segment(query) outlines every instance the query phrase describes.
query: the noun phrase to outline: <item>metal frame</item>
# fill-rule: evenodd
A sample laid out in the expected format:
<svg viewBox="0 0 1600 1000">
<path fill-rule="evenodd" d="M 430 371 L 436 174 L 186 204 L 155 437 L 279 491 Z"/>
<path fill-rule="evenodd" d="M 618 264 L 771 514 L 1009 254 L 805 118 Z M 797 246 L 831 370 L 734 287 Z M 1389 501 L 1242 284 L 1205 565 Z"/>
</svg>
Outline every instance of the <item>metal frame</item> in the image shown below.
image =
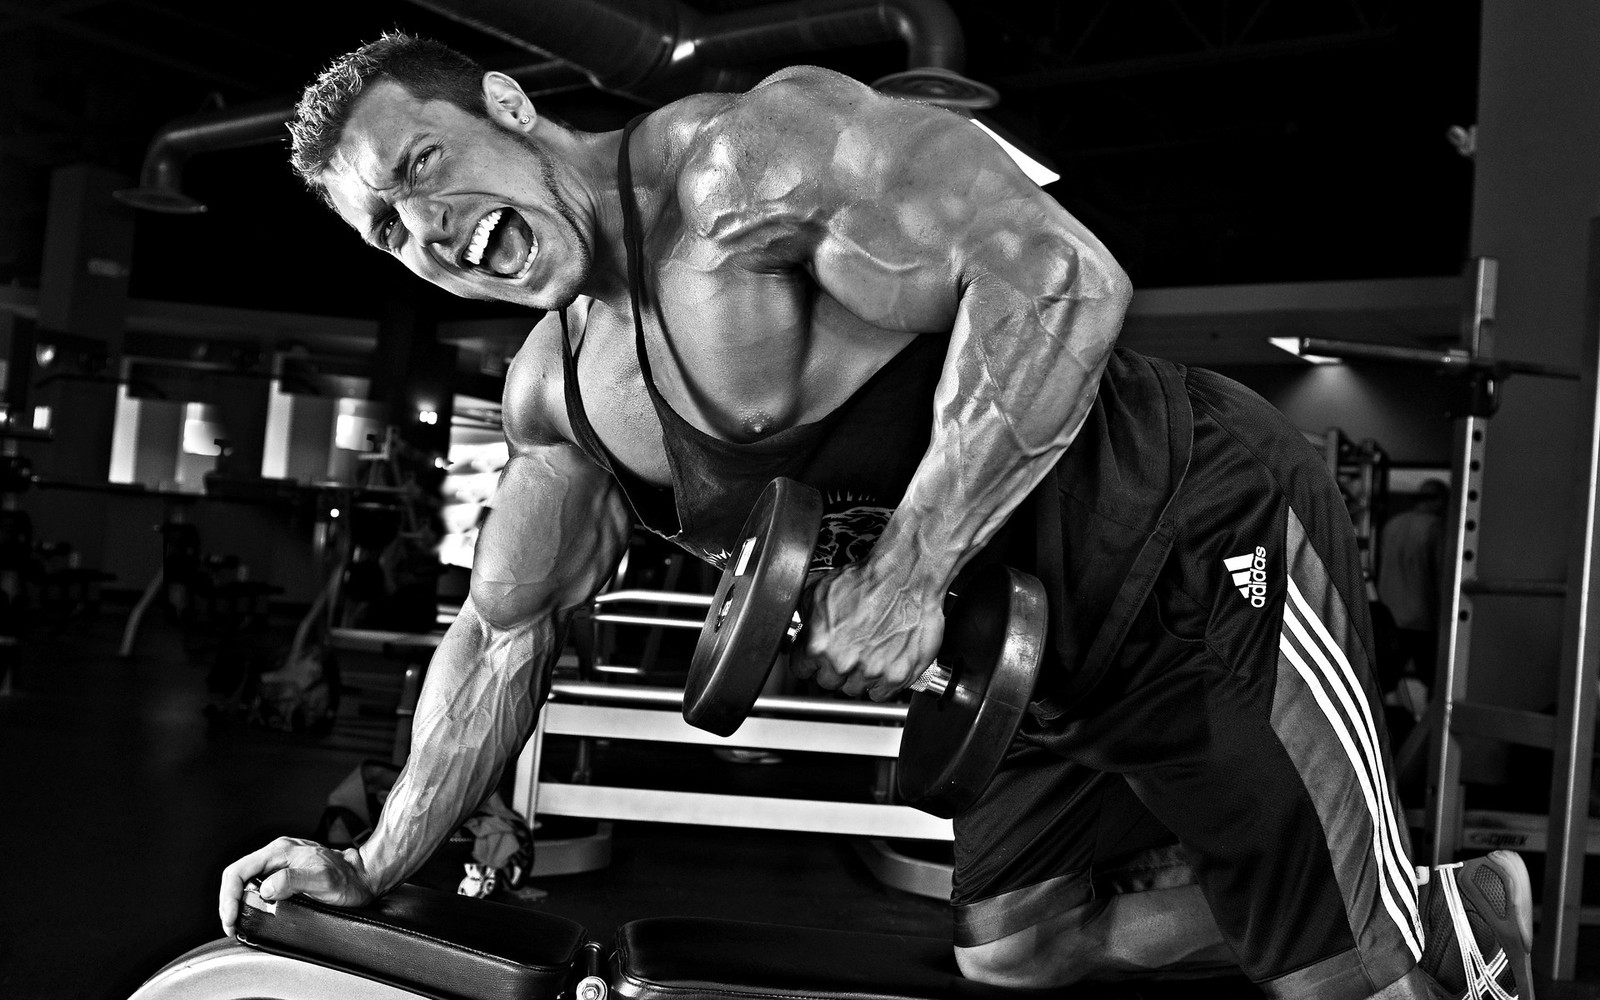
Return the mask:
<svg viewBox="0 0 1600 1000">
<path fill-rule="evenodd" d="M 882 758 L 896 757 L 906 710 L 904 706 L 798 697 L 765 697 L 757 700 L 752 715 L 733 736 L 725 739 L 690 726 L 681 716 L 682 693 L 673 689 L 557 681 L 533 735 L 518 760 L 513 805 L 523 816 L 536 814 L 841 834 L 870 837 L 953 841 L 953 823 L 904 805 L 689 792 L 549 781 L 539 778 L 545 737 L 572 736 L 846 754 Z"/>
<path fill-rule="evenodd" d="M 1476 571 L 1488 416 L 1469 413 L 1455 417 L 1452 450 L 1452 481 L 1454 485 L 1447 533 L 1449 552 L 1446 564 L 1451 567 L 1440 615 L 1445 634 L 1440 653 L 1437 688 L 1429 712 L 1429 750 L 1427 828 L 1432 833 L 1428 856 L 1432 866 L 1452 862 L 1459 851 L 1462 809 L 1460 728 L 1468 713 L 1457 711 L 1466 701 L 1474 595 L 1493 592 L 1478 580 Z M 1485 258 L 1473 262 L 1471 298 L 1463 331 L 1463 347 L 1470 358 L 1490 355 L 1499 262 Z"/>
<path fill-rule="evenodd" d="M 1579 493 L 1572 545 L 1574 558 L 1569 562 L 1561 663 L 1571 668 L 1560 680 L 1555 728 L 1549 835 L 1544 897 L 1544 934 L 1535 951 L 1539 961 L 1556 979 L 1571 979 L 1575 976 L 1586 840 L 1592 827 L 1588 816 L 1597 690 L 1600 686 L 1600 652 L 1594 640 L 1600 632 L 1600 608 L 1595 600 L 1600 574 L 1595 551 L 1597 520 L 1600 516 L 1600 315 L 1596 314 L 1594 289 L 1600 288 L 1600 218 L 1592 218 L 1589 227 L 1588 277 L 1591 293 L 1582 369 L 1582 391 L 1587 402 L 1582 441 L 1585 452 L 1585 477 Z"/>
</svg>

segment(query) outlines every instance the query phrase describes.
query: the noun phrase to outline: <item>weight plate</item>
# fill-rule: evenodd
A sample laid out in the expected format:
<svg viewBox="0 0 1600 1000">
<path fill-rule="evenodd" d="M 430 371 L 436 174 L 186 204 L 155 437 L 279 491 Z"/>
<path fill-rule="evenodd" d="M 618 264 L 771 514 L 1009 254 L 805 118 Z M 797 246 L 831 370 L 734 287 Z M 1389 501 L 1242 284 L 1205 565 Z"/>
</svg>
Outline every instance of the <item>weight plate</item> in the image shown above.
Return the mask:
<svg viewBox="0 0 1600 1000">
<path fill-rule="evenodd" d="M 917 693 L 912 696 L 903 732 L 897 771 L 897 786 L 901 798 L 914 807 L 941 817 L 953 817 L 973 804 L 990 783 L 1020 723 L 1034 689 L 1044 651 L 1048 608 L 1042 583 L 1029 575 L 998 564 L 980 571 L 964 584 L 949 613 L 938 661 L 952 669 L 952 679 L 943 694 Z"/>
<path fill-rule="evenodd" d="M 691 725 L 724 736 L 731 735 L 747 717 L 769 675 L 798 606 L 821 524 L 823 507 L 821 494 L 812 487 L 780 477 L 764 488 L 742 530 L 717 587 L 693 655 L 684 694 L 683 716 Z"/>
</svg>

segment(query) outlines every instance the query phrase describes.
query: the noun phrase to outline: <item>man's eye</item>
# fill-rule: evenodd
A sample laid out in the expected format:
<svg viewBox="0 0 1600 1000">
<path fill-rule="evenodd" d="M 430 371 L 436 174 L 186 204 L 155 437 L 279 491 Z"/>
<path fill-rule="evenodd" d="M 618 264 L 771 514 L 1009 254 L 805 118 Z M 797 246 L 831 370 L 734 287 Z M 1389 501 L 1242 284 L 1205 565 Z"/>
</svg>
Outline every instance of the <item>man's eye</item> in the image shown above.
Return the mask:
<svg viewBox="0 0 1600 1000">
<path fill-rule="evenodd" d="M 379 225 L 378 234 L 380 244 L 383 248 L 392 252 L 395 248 L 392 242 L 393 234 L 398 222 L 398 217 L 391 214 L 384 219 Z"/>
<path fill-rule="evenodd" d="M 421 151 L 413 161 L 410 180 L 414 185 L 420 177 L 425 166 L 432 158 L 438 147 L 430 146 Z"/>
</svg>

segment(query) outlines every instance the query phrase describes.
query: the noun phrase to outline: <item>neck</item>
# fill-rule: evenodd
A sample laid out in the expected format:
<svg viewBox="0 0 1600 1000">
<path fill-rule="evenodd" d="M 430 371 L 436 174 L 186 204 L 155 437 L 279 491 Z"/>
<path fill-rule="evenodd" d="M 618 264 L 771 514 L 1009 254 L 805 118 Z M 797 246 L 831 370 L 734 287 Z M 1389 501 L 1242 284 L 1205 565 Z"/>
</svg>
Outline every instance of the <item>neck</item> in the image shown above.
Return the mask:
<svg viewBox="0 0 1600 1000">
<path fill-rule="evenodd" d="M 627 277 L 622 192 L 618 186 L 616 166 L 624 132 L 619 130 L 606 133 L 567 133 L 559 141 L 562 148 L 554 154 L 563 162 L 573 164 L 582 187 L 572 198 L 574 209 L 590 216 L 594 238 L 592 267 L 579 293 L 625 313 L 630 309 L 630 293 Z M 657 159 L 643 154 L 643 127 L 635 132 L 631 143 L 634 197 L 648 226 L 650 208 L 656 201 L 654 186 L 659 180 L 661 170 L 650 167 Z"/>
</svg>

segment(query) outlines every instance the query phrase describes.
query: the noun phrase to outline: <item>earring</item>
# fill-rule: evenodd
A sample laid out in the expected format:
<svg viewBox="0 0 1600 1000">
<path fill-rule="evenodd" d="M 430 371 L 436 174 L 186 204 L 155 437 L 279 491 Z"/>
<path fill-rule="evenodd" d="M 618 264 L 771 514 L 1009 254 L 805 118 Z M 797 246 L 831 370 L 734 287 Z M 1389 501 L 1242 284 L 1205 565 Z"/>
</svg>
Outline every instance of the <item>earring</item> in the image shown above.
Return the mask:
<svg viewBox="0 0 1600 1000">
<path fill-rule="evenodd" d="M 524 116 L 520 118 L 521 124 L 528 124 L 530 121 L 530 117 Z"/>
</svg>

